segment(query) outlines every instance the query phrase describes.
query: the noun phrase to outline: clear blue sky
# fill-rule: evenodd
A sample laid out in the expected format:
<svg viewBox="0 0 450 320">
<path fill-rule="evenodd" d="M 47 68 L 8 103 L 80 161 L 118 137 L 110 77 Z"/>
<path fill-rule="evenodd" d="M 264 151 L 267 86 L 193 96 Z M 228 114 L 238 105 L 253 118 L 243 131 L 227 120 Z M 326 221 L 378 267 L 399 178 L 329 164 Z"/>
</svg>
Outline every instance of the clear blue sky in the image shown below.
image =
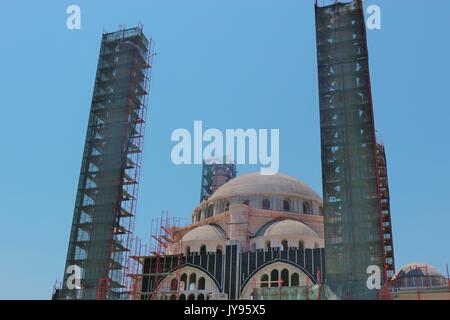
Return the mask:
<svg viewBox="0 0 450 320">
<path fill-rule="evenodd" d="M 174 166 L 170 160 L 170 133 L 176 128 L 192 128 L 193 120 L 202 120 L 206 128 L 280 128 L 280 171 L 302 179 L 321 194 L 320 144 L 313 0 L 255 0 L 53 1 L 25 1 L 1 0 L 0 25 L 2 32 L 0 47 L 0 82 L 2 123 L 0 127 L 1 167 L 0 298 L 49 299 L 55 278 L 62 278 L 78 178 L 102 31 L 114 31 L 120 23 L 131 27 L 142 21 L 146 35 L 154 37 L 158 53 L 155 60 L 136 229 L 138 234 L 148 239 L 151 218 L 159 215 L 161 209 L 168 209 L 172 215 L 188 217 L 199 199 L 201 166 Z M 391 193 L 396 267 L 414 261 L 426 261 L 444 272 L 446 262 L 450 262 L 449 241 L 450 121 L 449 87 L 450 81 L 450 44 L 448 40 L 450 0 L 375 0 L 364 2 L 378 4 L 382 10 L 382 30 L 368 32 L 375 114 L 378 133 L 386 145 Z M 73 3 L 81 7 L 82 30 L 69 30 L 65 27 L 67 6 Z M 255 167 L 239 166 L 239 173 L 254 171 Z"/>
</svg>

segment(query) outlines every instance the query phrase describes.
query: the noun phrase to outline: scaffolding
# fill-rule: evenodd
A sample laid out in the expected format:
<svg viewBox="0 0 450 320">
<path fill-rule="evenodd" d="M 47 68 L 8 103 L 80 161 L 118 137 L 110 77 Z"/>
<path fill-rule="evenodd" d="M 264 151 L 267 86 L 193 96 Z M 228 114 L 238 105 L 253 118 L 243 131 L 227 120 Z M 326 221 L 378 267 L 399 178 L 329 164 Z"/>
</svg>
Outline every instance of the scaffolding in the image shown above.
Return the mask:
<svg viewBox="0 0 450 320">
<path fill-rule="evenodd" d="M 155 259 L 153 271 L 153 285 L 149 299 L 155 300 L 159 298 L 158 294 L 161 290 L 163 295 L 172 297 L 170 299 L 177 299 L 180 289 L 180 267 L 182 263 L 182 239 L 176 239 L 176 232 L 180 223 L 180 217 L 170 217 L 167 210 L 161 212 L 161 218 L 152 220 L 152 249 L 151 254 Z M 175 269 L 175 281 L 172 281 L 169 288 L 160 288 L 159 284 L 161 279 Z M 176 256 L 176 261 L 175 265 L 168 265 L 166 257 L 169 256 Z"/>
<path fill-rule="evenodd" d="M 142 26 L 103 34 L 88 126 L 66 263 L 66 271 L 69 266 L 78 266 L 81 277 L 81 287 L 74 289 L 68 288 L 67 281 L 70 274 L 64 273 L 63 287 L 57 295 L 57 299 L 128 299 L 127 294 L 130 244 L 133 232 L 137 201 L 148 98 L 148 89 L 150 81 L 153 56 L 153 41 L 145 37 Z"/>
<path fill-rule="evenodd" d="M 169 236 L 170 237 L 168 211 L 162 211 L 159 219 L 152 219 L 151 236 L 151 255 L 156 257 L 154 277 L 153 283 L 157 284 L 161 273 L 164 273 L 165 267 L 163 256 L 165 256 L 168 245 Z M 156 299 L 158 293 L 157 288 L 156 284 L 155 286 L 152 291 L 151 299 Z"/>
<path fill-rule="evenodd" d="M 446 275 L 447 285 L 448 291 L 450 294 L 450 277 L 449 273 L 448 262 L 446 265 Z"/>
<path fill-rule="evenodd" d="M 201 191 L 200 202 L 206 200 L 220 187 L 230 180 L 236 177 L 236 164 L 227 162 L 225 157 L 222 161 L 222 159 L 217 160 L 217 159 L 204 160 L 202 167 L 202 176 Z"/>
<path fill-rule="evenodd" d="M 58 297 L 58 293 L 61 292 L 62 288 L 62 282 L 56 279 L 54 285 L 53 284 L 52 296 L 52 300 L 56 300 Z"/>
<path fill-rule="evenodd" d="M 354 299 L 378 299 L 378 290 L 370 290 L 366 285 L 368 266 L 377 265 L 383 273 L 381 283 L 385 284 L 386 276 L 383 233 L 380 221 L 382 199 L 379 191 L 377 152 L 366 35 L 364 13 L 361 0 L 345 3 L 335 1 L 323 7 L 315 6 L 317 54 L 318 64 L 323 188 L 327 283 L 334 292 L 349 292 Z"/>
<path fill-rule="evenodd" d="M 385 148 L 383 144 L 379 143 L 377 145 L 377 158 L 378 176 L 381 212 L 380 215 L 381 219 L 381 228 L 383 232 L 383 238 L 384 268 L 386 273 L 385 276 L 387 280 L 393 277 L 395 273 L 395 267 L 393 243 L 393 236 L 391 219 L 390 198 L 387 169 L 387 163 L 386 159 Z M 389 285 L 389 280 L 385 282 Z M 388 288 L 386 292 L 389 292 Z"/>
<path fill-rule="evenodd" d="M 128 265 L 127 272 L 128 270 L 127 279 L 127 284 L 126 286 L 128 294 L 128 300 L 137 300 L 140 298 L 139 294 L 142 283 L 142 279 L 138 275 L 142 274 L 143 261 L 143 257 L 148 256 L 150 252 L 149 248 L 146 243 L 144 245 L 140 238 L 136 236 L 133 236 L 130 245 L 130 255 L 128 259 Z"/>
<path fill-rule="evenodd" d="M 180 291 L 180 266 L 182 265 L 183 253 L 182 240 L 178 238 L 179 227 L 181 218 L 177 217 L 171 217 L 167 210 L 163 210 L 159 218 L 153 218 L 151 222 L 151 233 L 150 244 L 147 251 L 143 254 L 137 252 L 130 258 L 134 261 L 131 276 L 132 282 L 130 299 L 135 300 L 152 300 L 159 299 L 159 295 L 169 296 L 173 299 L 177 299 Z M 169 288 L 160 288 L 160 282 L 167 274 L 175 272 L 175 281 L 172 280 Z M 149 265 L 145 265 L 146 258 L 152 258 Z"/>
</svg>

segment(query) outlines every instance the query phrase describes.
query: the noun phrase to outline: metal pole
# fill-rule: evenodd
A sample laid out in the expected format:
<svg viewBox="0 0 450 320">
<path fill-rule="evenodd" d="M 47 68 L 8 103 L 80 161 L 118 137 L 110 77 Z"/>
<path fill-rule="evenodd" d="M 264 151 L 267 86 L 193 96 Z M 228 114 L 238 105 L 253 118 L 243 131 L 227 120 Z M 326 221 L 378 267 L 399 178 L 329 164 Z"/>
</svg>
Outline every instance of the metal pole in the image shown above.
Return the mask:
<svg viewBox="0 0 450 320">
<path fill-rule="evenodd" d="M 418 280 L 418 269 L 419 271 L 417 264 L 416 267 L 416 271 L 415 282 L 417 290 L 417 299 L 420 300 L 420 294 Z"/>
<path fill-rule="evenodd" d="M 447 280 L 449 289 L 450 292 L 450 280 L 449 273 L 448 262 L 446 265 L 447 276 Z"/>
</svg>

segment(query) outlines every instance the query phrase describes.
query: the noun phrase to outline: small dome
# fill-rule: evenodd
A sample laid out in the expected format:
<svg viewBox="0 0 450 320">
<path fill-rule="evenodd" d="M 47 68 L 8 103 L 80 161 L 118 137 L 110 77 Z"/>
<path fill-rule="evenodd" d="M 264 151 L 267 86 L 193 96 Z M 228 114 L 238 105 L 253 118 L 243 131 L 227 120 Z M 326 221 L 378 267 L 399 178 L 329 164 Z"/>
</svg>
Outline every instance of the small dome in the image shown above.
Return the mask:
<svg viewBox="0 0 450 320">
<path fill-rule="evenodd" d="M 285 220 L 279 221 L 272 224 L 265 230 L 264 236 L 273 236 L 294 235 L 300 235 L 320 239 L 316 232 L 308 226 L 301 222 L 296 220 L 286 219 Z"/>
<path fill-rule="evenodd" d="M 425 263 L 411 263 L 406 265 L 399 269 L 391 279 L 395 287 L 402 288 L 425 287 L 447 287 L 448 285 L 447 279 L 434 267 Z"/>
<path fill-rule="evenodd" d="M 190 231 L 186 234 L 183 236 L 182 240 L 183 242 L 194 241 L 223 241 L 225 238 L 223 232 L 217 227 L 210 225 L 204 225 L 196 228 Z"/>
<path fill-rule="evenodd" d="M 303 182 L 290 176 L 282 174 L 268 175 L 263 175 L 259 173 L 250 173 L 235 178 L 229 181 L 218 189 L 209 199 L 210 202 L 216 199 L 223 199 L 241 195 L 286 195 L 297 196 L 310 199 L 313 199 L 321 202 L 321 199 L 313 189 Z"/>
<path fill-rule="evenodd" d="M 392 279 L 392 280 L 397 279 L 403 277 L 418 276 L 422 276 L 440 277 L 444 277 L 436 268 L 428 264 L 424 263 L 416 262 L 418 263 L 410 263 L 406 265 L 405 265 L 396 272 Z"/>
</svg>

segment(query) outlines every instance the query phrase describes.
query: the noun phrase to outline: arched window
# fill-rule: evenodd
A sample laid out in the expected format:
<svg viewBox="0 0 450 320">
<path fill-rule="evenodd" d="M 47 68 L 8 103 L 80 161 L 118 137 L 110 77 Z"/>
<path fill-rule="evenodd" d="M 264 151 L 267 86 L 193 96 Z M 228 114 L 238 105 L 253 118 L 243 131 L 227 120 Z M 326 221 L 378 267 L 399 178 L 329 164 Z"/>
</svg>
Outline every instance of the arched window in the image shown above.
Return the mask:
<svg viewBox="0 0 450 320">
<path fill-rule="evenodd" d="M 284 251 L 288 251 L 288 241 L 286 240 L 282 240 L 281 245 L 282 243 L 282 250 Z"/>
<path fill-rule="evenodd" d="M 189 278 L 189 285 L 188 290 L 193 291 L 191 290 L 196 290 L 196 274 L 194 273 L 192 273 Z"/>
<path fill-rule="evenodd" d="M 201 245 L 200 250 L 200 255 L 205 255 L 206 253 L 206 245 Z"/>
<path fill-rule="evenodd" d="M 303 241 L 299 241 L 298 249 L 299 248 L 301 250 L 305 249 L 304 248 L 304 242 Z"/>
<path fill-rule="evenodd" d="M 205 279 L 204 277 L 200 277 L 198 281 L 198 290 L 204 290 L 205 288 Z"/>
<path fill-rule="evenodd" d="M 175 278 L 174 277 L 171 281 L 171 282 L 170 286 L 172 291 L 174 291 L 178 290 L 178 280 Z"/>
<path fill-rule="evenodd" d="M 183 273 L 180 278 L 180 290 L 187 290 L 187 274 L 185 273 Z"/>
<path fill-rule="evenodd" d="M 212 204 L 208 206 L 207 213 L 207 218 L 212 217 L 213 215 L 214 206 Z"/>
<path fill-rule="evenodd" d="M 170 300 L 176 300 L 176 294 L 172 294 L 170 297 Z"/>
<path fill-rule="evenodd" d="M 224 208 L 225 206 L 225 211 L 228 211 L 230 206 L 230 204 L 228 201 L 226 202 Z"/>
<path fill-rule="evenodd" d="M 265 247 L 266 251 L 271 251 L 271 245 L 270 241 L 266 241 L 265 243 Z"/>
<path fill-rule="evenodd" d="M 201 219 L 201 212 L 202 211 L 198 210 L 197 215 L 197 221 L 198 223 Z"/>
<path fill-rule="evenodd" d="M 200 293 L 197 297 L 197 300 L 205 300 L 204 294 Z"/>
<path fill-rule="evenodd" d="M 187 256 L 191 254 L 190 247 L 191 246 L 186 246 L 185 249 L 185 255 Z"/>
<path fill-rule="evenodd" d="M 195 300 L 195 295 L 194 294 L 190 294 L 188 297 L 188 300 Z"/>
<path fill-rule="evenodd" d="M 303 202 L 303 213 L 310 213 L 310 204 L 307 202 Z"/>
<path fill-rule="evenodd" d="M 245 200 L 244 199 L 243 204 L 248 206 L 249 204 L 249 200 Z"/>
<path fill-rule="evenodd" d="M 179 300 L 186 300 L 186 296 L 183 294 L 182 293 L 179 297 Z"/>
<path fill-rule="evenodd" d="M 270 200 L 268 199 L 263 199 L 262 202 L 262 209 L 270 209 Z"/>
<path fill-rule="evenodd" d="M 221 245 L 218 245 L 216 248 L 216 254 L 221 255 L 222 255 L 223 249 Z"/>
<path fill-rule="evenodd" d="M 270 286 L 273 287 L 278 287 L 279 285 L 278 280 L 279 282 L 279 273 L 277 269 L 273 269 L 271 273 Z"/>
<path fill-rule="evenodd" d="M 283 200 L 283 210 L 286 211 L 290 211 L 290 201 L 288 199 L 284 199 L 286 200 Z"/>
<path fill-rule="evenodd" d="M 289 286 L 289 271 L 287 269 L 283 269 L 281 272 L 281 277 L 282 283 L 281 281 L 281 286 Z"/>
<path fill-rule="evenodd" d="M 293 273 L 291 276 L 291 281 L 290 285 L 291 287 L 294 286 L 299 286 L 299 274 L 297 273 Z"/>
<path fill-rule="evenodd" d="M 268 284 L 269 278 L 267 274 L 263 274 L 261 277 L 261 280 L 260 287 L 265 288 L 263 287 L 268 287 Z"/>
</svg>

